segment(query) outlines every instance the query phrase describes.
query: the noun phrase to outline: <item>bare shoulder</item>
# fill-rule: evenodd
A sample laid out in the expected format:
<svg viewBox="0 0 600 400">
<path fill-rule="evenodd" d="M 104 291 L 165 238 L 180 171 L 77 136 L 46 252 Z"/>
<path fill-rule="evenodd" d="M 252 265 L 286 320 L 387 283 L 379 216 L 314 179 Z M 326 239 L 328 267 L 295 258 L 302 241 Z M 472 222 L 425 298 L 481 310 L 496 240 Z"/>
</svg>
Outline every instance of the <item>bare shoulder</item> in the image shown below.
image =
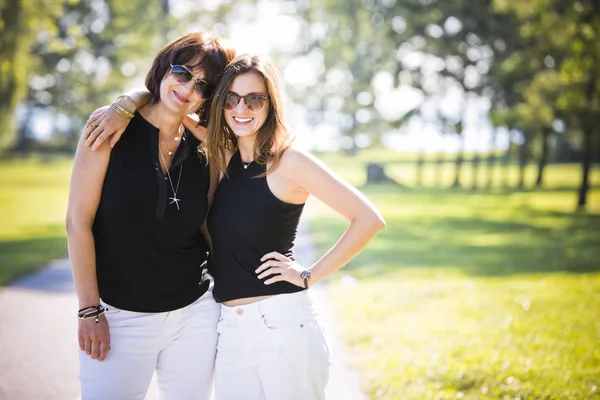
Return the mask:
<svg viewBox="0 0 600 400">
<path fill-rule="evenodd" d="M 85 146 L 85 138 L 83 134 L 80 138 L 75 154 L 73 166 L 73 178 L 80 184 L 83 182 L 90 182 L 95 181 L 95 177 L 103 177 L 108 167 L 112 150 L 107 140 L 101 143 L 97 150 L 92 150 L 92 147 Z"/>
<path fill-rule="evenodd" d="M 283 152 L 280 162 L 275 172 L 283 176 L 298 187 L 310 194 L 312 186 L 319 183 L 330 184 L 333 180 L 337 180 L 334 173 L 328 167 L 309 152 L 303 149 L 292 147 Z"/>
<path fill-rule="evenodd" d="M 314 166 L 322 164 L 318 159 L 309 152 L 305 150 L 294 147 L 291 147 L 284 151 L 280 160 L 281 167 L 286 169 L 290 168 L 294 169 Z"/>
<path fill-rule="evenodd" d="M 92 148 L 85 145 L 86 140 L 85 135 L 81 135 L 78 144 L 76 151 L 75 157 L 86 160 L 100 160 L 105 159 L 110 156 L 112 149 L 108 141 L 103 141 L 100 145 L 96 150 L 92 150 Z"/>
</svg>

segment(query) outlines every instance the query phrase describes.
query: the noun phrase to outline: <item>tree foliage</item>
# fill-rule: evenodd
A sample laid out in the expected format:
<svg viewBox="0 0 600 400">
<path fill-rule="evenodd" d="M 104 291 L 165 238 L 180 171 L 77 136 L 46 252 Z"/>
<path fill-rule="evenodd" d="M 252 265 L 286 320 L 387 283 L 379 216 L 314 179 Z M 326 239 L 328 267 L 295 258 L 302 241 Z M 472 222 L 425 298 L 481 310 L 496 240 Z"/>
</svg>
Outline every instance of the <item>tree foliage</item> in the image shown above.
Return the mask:
<svg viewBox="0 0 600 400">
<path fill-rule="evenodd" d="M 310 102 L 326 110 L 333 104 L 343 134 L 352 136 L 361 131 L 361 123 L 357 117 L 363 108 L 371 112 L 367 122 L 369 132 L 376 137 L 383 130 L 401 126 L 412 118 L 439 119 L 438 126 L 459 126 L 458 134 L 468 127 L 467 113 L 469 100 L 490 102 L 489 118 L 494 126 L 518 133 L 522 144 L 518 154 L 523 171 L 531 155 L 539 156 L 539 181 L 548 156 L 549 140 L 558 124 L 563 127 L 558 143 L 577 142 L 584 151 L 583 176 L 579 203 L 584 205 L 594 137 L 598 135 L 600 112 L 600 48 L 598 41 L 600 30 L 600 0 L 534 0 L 525 2 L 513 0 L 490 0 L 473 2 L 464 0 L 377 0 L 353 1 L 327 0 L 306 9 L 305 18 L 308 22 L 309 51 L 321 51 L 324 64 L 320 86 L 315 88 L 316 96 L 323 100 Z M 384 73 L 393 80 L 392 91 L 408 85 L 421 93 L 424 99 L 411 114 L 402 109 L 392 118 L 374 106 L 386 95 L 377 92 L 375 82 Z M 463 94 L 458 115 L 448 115 L 438 106 L 450 90 Z M 347 78 L 337 84 L 327 85 L 330 78 L 340 76 Z M 372 99 L 370 104 L 361 104 L 360 97 Z M 457 172 L 463 158 L 458 154 Z"/>
<path fill-rule="evenodd" d="M 127 80 L 136 73 L 140 66 L 136 61 L 142 59 L 147 66 L 149 57 L 161 43 L 161 27 L 165 25 L 164 10 L 161 3 L 136 0 L 124 2 L 116 0 L 103 0 L 23 1 L 8 0 L 1 4 L 0 18 L 2 51 L 1 56 L 2 79 L 0 83 L 0 138 L 4 144 L 12 143 L 17 133 L 14 116 L 16 104 L 23 101 L 25 114 L 31 114 L 40 109 L 50 108 L 54 116 L 61 115 L 69 121 L 71 136 L 80 128 L 79 119 L 107 100 L 115 90 L 122 90 Z M 21 129 L 26 135 L 28 120 L 23 119 Z"/>
</svg>

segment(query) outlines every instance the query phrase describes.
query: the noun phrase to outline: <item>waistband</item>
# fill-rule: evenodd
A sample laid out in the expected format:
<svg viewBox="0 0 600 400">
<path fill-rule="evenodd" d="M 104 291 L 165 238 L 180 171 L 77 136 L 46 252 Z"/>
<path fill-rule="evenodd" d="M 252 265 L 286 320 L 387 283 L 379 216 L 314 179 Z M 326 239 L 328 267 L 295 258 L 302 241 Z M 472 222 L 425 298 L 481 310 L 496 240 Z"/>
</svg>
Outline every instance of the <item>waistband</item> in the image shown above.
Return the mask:
<svg viewBox="0 0 600 400">
<path fill-rule="evenodd" d="M 244 305 L 234 306 L 227 306 L 221 303 L 221 316 L 225 319 L 236 318 L 237 323 L 251 323 L 257 319 L 261 320 L 266 315 L 278 314 L 282 313 L 289 314 L 293 314 L 307 318 L 316 318 L 317 314 L 313 302 L 310 289 L 294 293 L 275 295 L 268 298 Z"/>
</svg>

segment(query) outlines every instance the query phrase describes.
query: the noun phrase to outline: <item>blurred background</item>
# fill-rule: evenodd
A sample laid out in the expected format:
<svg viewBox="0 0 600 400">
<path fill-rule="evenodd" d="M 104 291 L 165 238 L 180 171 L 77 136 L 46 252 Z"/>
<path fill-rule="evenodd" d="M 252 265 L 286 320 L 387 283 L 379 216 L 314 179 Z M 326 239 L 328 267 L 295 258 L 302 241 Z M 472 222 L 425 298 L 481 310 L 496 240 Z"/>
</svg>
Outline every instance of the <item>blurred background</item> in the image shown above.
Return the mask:
<svg viewBox="0 0 600 400">
<path fill-rule="evenodd" d="M 309 149 L 368 196 L 383 213 L 388 225 L 369 247 L 333 278 L 329 288 L 343 327 L 340 331 L 365 391 L 372 399 L 577 399 L 600 398 L 600 150 L 600 0 L 281 0 L 236 1 L 220 0 L 0 0 L 0 287 L 41 268 L 50 260 L 66 257 L 64 221 L 72 155 L 88 114 L 125 91 L 143 87 L 144 76 L 157 50 L 188 31 L 211 31 L 231 40 L 241 52 L 270 54 L 276 61 L 290 97 L 290 112 L 299 145 Z M 322 253 L 335 242 L 347 224 L 316 201 L 308 209 L 312 238 Z"/>
</svg>

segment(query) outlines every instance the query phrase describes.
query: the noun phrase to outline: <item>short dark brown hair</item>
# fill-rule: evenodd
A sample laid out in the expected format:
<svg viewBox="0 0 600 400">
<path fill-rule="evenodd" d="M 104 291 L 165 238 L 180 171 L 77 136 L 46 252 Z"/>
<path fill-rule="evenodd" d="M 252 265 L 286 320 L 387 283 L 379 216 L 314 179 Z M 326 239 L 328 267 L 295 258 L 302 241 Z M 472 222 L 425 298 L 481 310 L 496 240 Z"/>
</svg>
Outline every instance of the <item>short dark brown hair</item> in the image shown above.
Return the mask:
<svg viewBox="0 0 600 400">
<path fill-rule="evenodd" d="M 277 69 L 270 58 L 258 55 L 239 55 L 227 66 L 222 75 L 213 94 L 214 101 L 207 127 L 207 135 L 204 148 L 209 160 L 227 175 L 227 169 L 225 157 L 225 149 L 237 149 L 238 142 L 237 137 L 227 124 L 224 114 L 224 105 L 227 94 L 235 78 L 244 74 L 255 74 L 262 78 L 265 84 L 269 97 L 267 104 L 269 108 L 267 118 L 258 131 L 253 151 L 253 160 L 259 164 L 270 164 L 267 171 L 259 176 L 264 176 L 276 167 L 285 150 L 289 148 L 294 139 L 294 135 L 289 126 L 285 110 L 286 96 L 281 85 Z"/>
<path fill-rule="evenodd" d="M 222 72 L 227 65 L 235 56 L 235 49 L 217 36 L 207 32 L 195 32 L 187 34 L 162 48 L 157 54 L 147 75 L 145 83 L 152 97 L 149 104 L 156 104 L 160 98 L 160 85 L 165 76 L 169 71 L 172 65 L 184 65 L 191 69 L 200 67 L 204 72 L 204 80 L 214 89 Z M 208 117 L 212 98 L 209 92 L 209 98 L 207 98 L 203 106 L 197 113 L 200 119 L 200 124 L 205 125 Z"/>
</svg>

